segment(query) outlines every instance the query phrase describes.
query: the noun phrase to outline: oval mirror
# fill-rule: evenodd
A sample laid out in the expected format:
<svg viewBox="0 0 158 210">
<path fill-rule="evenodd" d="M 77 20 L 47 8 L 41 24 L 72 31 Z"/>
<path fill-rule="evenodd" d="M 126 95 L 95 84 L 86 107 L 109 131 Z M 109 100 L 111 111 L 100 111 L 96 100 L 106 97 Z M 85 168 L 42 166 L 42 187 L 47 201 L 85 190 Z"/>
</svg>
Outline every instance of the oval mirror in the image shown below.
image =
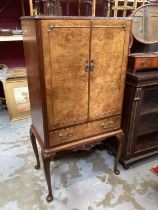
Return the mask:
<svg viewBox="0 0 158 210">
<path fill-rule="evenodd" d="M 147 44 L 157 43 L 158 41 L 158 4 L 147 4 L 145 5 L 140 7 L 132 14 L 133 18 L 132 23 L 132 31 L 134 38 L 141 42 Z"/>
</svg>

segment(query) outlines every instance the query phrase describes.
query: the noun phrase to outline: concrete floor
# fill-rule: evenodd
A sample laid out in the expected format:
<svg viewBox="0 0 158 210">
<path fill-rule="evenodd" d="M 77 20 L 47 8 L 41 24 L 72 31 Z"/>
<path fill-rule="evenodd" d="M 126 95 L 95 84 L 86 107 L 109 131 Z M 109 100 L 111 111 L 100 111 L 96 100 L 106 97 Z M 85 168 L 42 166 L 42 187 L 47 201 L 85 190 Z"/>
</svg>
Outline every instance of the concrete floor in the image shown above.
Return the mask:
<svg viewBox="0 0 158 210">
<path fill-rule="evenodd" d="M 30 119 L 23 120 L 10 123 L 7 112 L 6 110 L 0 110 L 0 209 L 3 210 L 158 210 L 158 177 L 149 170 L 158 163 L 158 157 L 154 157 L 134 165 L 126 172 L 120 165 L 121 173 L 118 177 L 113 172 L 113 164 L 114 160 L 113 156 L 108 155 L 106 151 L 77 152 L 71 155 L 67 155 L 61 159 L 54 162 L 53 161 L 51 166 L 52 170 L 52 177 L 54 197 L 54 201 L 50 203 L 46 202 L 45 197 L 47 193 L 47 188 L 43 171 L 43 167 L 39 170 L 34 170 L 35 161 L 34 156 L 29 139 L 29 128 L 31 123 Z"/>
</svg>

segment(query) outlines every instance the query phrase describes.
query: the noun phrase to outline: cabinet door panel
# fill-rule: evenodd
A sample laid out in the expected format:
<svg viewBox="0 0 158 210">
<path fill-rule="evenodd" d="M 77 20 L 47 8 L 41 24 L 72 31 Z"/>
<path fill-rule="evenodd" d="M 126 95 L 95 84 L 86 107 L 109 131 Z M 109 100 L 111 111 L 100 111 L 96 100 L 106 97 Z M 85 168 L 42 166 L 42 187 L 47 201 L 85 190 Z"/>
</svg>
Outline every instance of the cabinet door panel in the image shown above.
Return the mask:
<svg viewBox="0 0 158 210">
<path fill-rule="evenodd" d="M 126 67 L 125 63 L 127 62 L 127 58 L 128 46 L 127 39 L 129 42 L 129 33 L 126 37 L 126 30 L 122 26 L 124 22 L 114 21 L 108 21 L 107 26 L 108 26 L 106 29 L 106 20 L 102 21 L 94 21 L 94 27 L 92 30 L 91 53 L 91 59 L 94 63 L 94 70 L 90 74 L 90 107 L 89 114 L 90 118 L 98 118 L 121 112 L 122 104 L 122 98 L 124 86 L 125 71 Z"/>
<path fill-rule="evenodd" d="M 85 70 L 85 66 L 86 62 L 89 58 L 89 37 L 90 32 L 89 25 L 89 21 L 73 20 L 59 20 L 57 21 L 53 20 L 46 23 L 47 28 L 49 25 L 53 25 L 56 27 L 50 32 L 43 32 L 44 46 L 45 53 L 44 56 L 46 76 L 47 100 L 47 105 L 49 125 L 50 129 L 57 127 L 70 125 L 72 124 L 86 121 L 88 117 L 88 74 Z M 49 63 L 49 66 L 46 64 Z M 45 30 L 49 30 L 45 28 Z"/>
</svg>

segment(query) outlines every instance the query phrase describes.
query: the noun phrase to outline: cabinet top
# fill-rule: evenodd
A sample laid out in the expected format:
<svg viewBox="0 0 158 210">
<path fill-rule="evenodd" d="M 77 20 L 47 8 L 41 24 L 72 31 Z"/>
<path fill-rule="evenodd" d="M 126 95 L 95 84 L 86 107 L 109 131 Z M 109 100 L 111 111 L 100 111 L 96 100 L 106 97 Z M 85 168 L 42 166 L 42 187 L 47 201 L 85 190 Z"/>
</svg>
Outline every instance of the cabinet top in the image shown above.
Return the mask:
<svg viewBox="0 0 158 210">
<path fill-rule="evenodd" d="M 127 79 L 128 83 L 130 81 L 132 81 L 132 83 L 137 83 L 145 81 L 150 81 L 148 80 L 153 81 L 158 80 L 158 71 L 153 69 L 154 70 L 150 69 L 149 71 L 142 71 L 135 73 L 128 72 L 127 75 Z"/>
<path fill-rule="evenodd" d="M 89 17 L 85 16 L 23 16 L 22 15 L 21 20 L 31 19 L 44 20 L 127 20 L 131 21 L 133 19 L 130 17 L 99 17 L 87 16 Z"/>
</svg>

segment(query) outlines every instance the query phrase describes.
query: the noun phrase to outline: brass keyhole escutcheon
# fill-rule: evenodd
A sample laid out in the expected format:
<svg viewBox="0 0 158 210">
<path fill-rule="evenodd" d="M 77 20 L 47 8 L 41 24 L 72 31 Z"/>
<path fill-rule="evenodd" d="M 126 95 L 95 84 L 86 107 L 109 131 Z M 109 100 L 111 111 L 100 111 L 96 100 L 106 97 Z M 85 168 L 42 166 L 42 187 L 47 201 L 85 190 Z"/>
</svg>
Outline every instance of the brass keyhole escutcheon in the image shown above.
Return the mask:
<svg viewBox="0 0 158 210">
<path fill-rule="evenodd" d="M 94 61 L 92 59 L 90 62 L 90 71 L 93 71 L 94 69 Z"/>
<path fill-rule="evenodd" d="M 93 60 L 87 61 L 89 60 L 86 60 L 85 71 L 89 72 L 87 71 L 93 71 L 95 66 L 94 65 L 94 61 Z"/>
<path fill-rule="evenodd" d="M 90 68 L 88 67 L 90 67 L 89 62 L 90 61 L 86 60 L 85 71 L 88 72 Z"/>
</svg>

